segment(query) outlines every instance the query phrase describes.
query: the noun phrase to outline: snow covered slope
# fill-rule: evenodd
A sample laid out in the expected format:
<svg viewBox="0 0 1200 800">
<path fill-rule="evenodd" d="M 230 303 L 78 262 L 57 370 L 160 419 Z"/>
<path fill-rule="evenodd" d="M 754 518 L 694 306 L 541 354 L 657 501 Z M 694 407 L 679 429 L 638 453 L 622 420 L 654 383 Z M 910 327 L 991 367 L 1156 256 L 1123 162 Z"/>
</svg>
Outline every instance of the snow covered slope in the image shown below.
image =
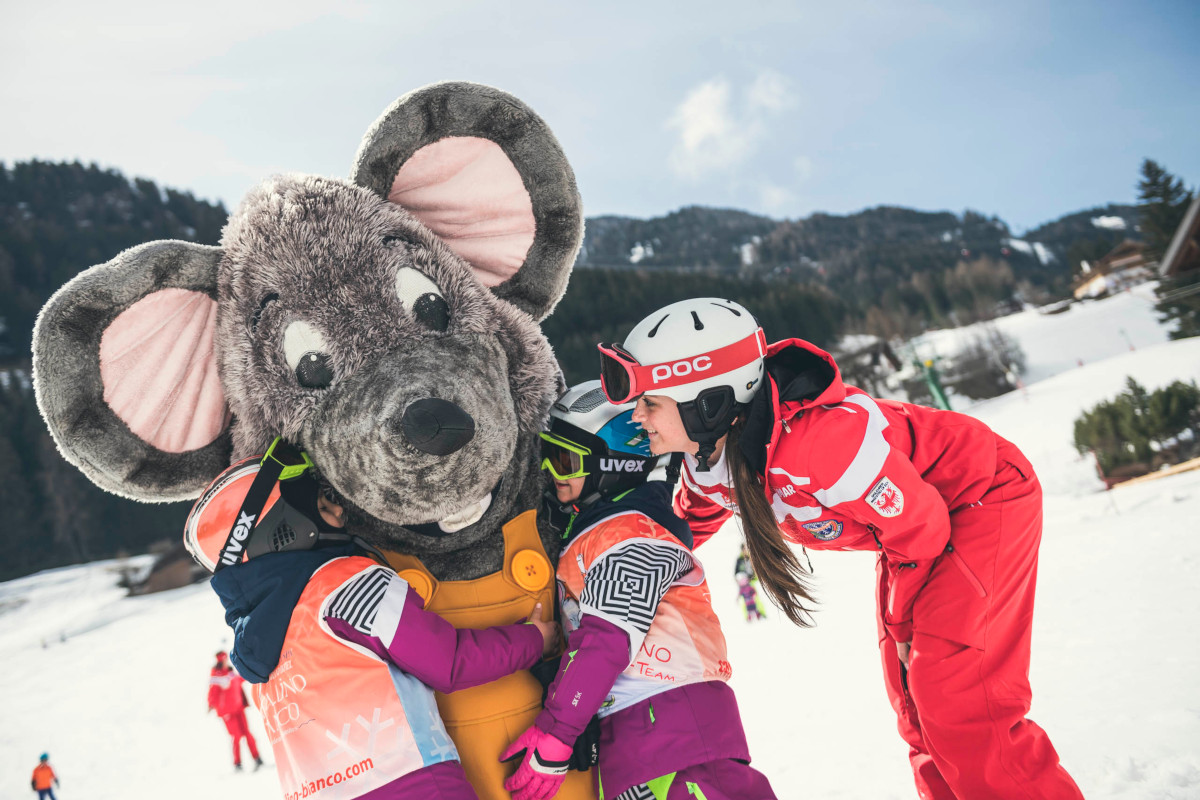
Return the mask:
<svg viewBox="0 0 1200 800">
<path fill-rule="evenodd" d="M 1104 492 L 1090 465 L 1071 448 L 1071 423 L 1080 410 L 1118 392 L 1128 374 L 1152 389 L 1175 378 L 1200 379 L 1200 339 L 1168 343 L 1161 331 L 1135 341 L 1137 351 L 1105 339 L 1113 330 L 1139 331 L 1149 312 L 1133 293 L 1052 317 L 1029 317 L 1019 337 L 1031 360 L 1055 376 L 969 410 L 1029 453 L 1048 490 L 1031 673 L 1034 690 L 1032 718 L 1048 730 L 1065 764 L 1090 799 L 1200 798 L 1200 644 L 1195 621 L 1200 602 L 1200 471 Z M 47 749 L 63 780 L 61 800 L 156 800 L 163 796 L 200 800 L 279 797 L 273 770 L 234 775 L 223 725 L 204 710 L 207 677 L 213 651 L 231 644 L 219 604 L 205 584 L 141 599 L 122 597 L 112 561 L 42 573 L 0 585 L 0 654 L 7 674 L 0 684 L 0 797 L 20 797 L 39 753 Z M 750 625 L 739 617 L 732 569 L 739 540 L 735 523 L 698 551 L 708 570 L 714 600 L 729 640 L 734 679 L 756 765 L 770 777 L 781 799 L 858 798 L 869 800 L 916 797 L 879 672 L 872 594 L 873 555 L 860 553 L 812 553 L 822 604 L 815 630 L 797 630 L 769 608 L 770 620 Z M 1091 345 L 1082 368 L 1066 350 L 1071 341 Z M 268 752 L 258 715 L 250 713 L 252 729 Z"/>
<path fill-rule="evenodd" d="M 1163 327 L 1154 308 L 1156 283 L 1145 283 L 1110 298 L 1073 304 L 1059 314 L 1045 315 L 1034 309 L 996 319 L 992 324 L 1000 331 L 1016 340 L 1028 357 L 1023 382 L 1028 385 L 1080 366 L 1168 341 L 1168 329 Z M 968 340 L 981 334 L 981 325 L 932 331 L 916 339 L 917 351 L 922 358 L 951 355 L 961 349 Z"/>
</svg>

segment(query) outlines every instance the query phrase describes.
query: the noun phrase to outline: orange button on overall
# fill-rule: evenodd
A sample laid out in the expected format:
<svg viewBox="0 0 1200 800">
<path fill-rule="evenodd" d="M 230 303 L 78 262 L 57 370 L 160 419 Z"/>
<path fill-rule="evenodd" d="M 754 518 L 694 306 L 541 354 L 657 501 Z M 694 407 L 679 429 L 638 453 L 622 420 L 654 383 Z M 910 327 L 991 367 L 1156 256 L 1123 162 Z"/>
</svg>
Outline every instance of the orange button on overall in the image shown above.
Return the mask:
<svg viewBox="0 0 1200 800">
<path fill-rule="evenodd" d="M 540 590 L 548 584 L 552 576 L 550 565 L 545 556 L 533 550 L 525 549 L 515 554 L 512 563 L 512 570 L 514 579 L 521 588 L 532 592 Z"/>
</svg>

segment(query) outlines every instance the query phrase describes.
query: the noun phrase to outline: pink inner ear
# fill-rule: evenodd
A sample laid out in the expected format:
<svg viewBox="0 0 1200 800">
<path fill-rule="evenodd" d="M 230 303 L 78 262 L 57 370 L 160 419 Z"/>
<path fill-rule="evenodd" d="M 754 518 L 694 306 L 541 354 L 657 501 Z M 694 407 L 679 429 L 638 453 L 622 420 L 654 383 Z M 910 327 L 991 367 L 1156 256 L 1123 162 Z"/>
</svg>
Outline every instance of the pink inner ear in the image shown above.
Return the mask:
<svg viewBox="0 0 1200 800">
<path fill-rule="evenodd" d="M 401 168 L 395 178 L 388 199 L 409 211 L 447 243 L 453 251 L 473 266 L 480 281 L 490 288 L 503 283 L 519 270 L 534 239 L 535 221 L 530 197 L 514 165 L 495 142 L 477 137 L 450 137 L 420 148 Z"/>
<path fill-rule="evenodd" d="M 146 296 L 119 315 L 103 333 L 100 344 L 100 366 L 104 400 L 135 435 L 160 450 L 175 454 L 195 450 L 213 442 L 228 425 L 229 414 L 217 372 L 217 362 L 213 345 L 217 309 L 216 302 L 201 292 L 178 289 L 165 289 Z"/>
</svg>

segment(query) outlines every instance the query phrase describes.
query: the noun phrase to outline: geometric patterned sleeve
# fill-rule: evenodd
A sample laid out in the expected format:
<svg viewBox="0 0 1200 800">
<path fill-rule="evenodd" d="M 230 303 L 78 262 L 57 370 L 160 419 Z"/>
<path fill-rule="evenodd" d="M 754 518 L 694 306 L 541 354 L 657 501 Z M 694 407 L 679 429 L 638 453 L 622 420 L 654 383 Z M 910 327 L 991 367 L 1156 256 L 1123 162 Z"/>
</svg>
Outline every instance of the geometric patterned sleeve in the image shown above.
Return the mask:
<svg viewBox="0 0 1200 800">
<path fill-rule="evenodd" d="M 593 563 L 584 578 L 584 585 L 580 600 L 581 612 L 602 618 L 629 633 L 631 658 L 640 648 L 653 620 L 659 603 L 669 588 L 696 566 L 691 553 L 680 546 L 653 539 L 630 539 L 609 550 Z"/>
<path fill-rule="evenodd" d="M 393 571 L 380 565 L 366 569 L 344 584 L 327 598 L 321 616 L 330 616 L 343 620 L 362 634 L 378 636 L 389 647 L 405 604 L 408 587 L 405 581 L 392 579 L 397 577 Z"/>
</svg>

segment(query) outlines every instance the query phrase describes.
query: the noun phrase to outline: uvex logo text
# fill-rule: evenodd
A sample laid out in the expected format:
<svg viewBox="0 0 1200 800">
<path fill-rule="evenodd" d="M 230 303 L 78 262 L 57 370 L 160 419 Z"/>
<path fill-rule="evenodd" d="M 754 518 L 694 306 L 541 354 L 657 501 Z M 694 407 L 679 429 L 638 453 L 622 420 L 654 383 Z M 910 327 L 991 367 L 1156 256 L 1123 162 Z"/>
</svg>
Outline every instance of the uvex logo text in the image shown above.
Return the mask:
<svg viewBox="0 0 1200 800">
<path fill-rule="evenodd" d="M 244 548 L 243 544 L 250 534 L 256 515 L 249 515 L 242 511 L 230 538 L 221 554 L 221 561 L 228 566 L 237 563 Z"/>
<path fill-rule="evenodd" d="M 652 369 L 652 379 L 654 383 L 669 379 L 673 376 L 682 377 L 698 372 L 709 370 L 712 366 L 711 356 L 702 355 L 691 359 L 686 359 L 674 362 L 654 365 Z"/>
<path fill-rule="evenodd" d="M 622 459 L 600 458 L 600 470 L 606 472 L 640 472 L 644 470 L 646 462 L 638 459 L 632 459 L 628 460 Z"/>
</svg>

